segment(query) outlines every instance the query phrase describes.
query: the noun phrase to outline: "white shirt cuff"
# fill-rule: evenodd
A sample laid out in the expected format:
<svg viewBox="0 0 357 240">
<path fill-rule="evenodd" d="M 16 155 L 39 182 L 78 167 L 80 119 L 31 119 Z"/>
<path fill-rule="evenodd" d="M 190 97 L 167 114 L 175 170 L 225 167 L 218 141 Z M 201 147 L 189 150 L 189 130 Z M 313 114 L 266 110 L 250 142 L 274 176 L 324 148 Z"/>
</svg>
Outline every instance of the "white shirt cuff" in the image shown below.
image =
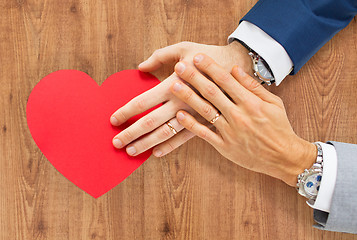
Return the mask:
<svg viewBox="0 0 357 240">
<path fill-rule="evenodd" d="M 275 78 L 276 83 L 277 87 L 282 81 L 292 70 L 293 64 L 288 54 L 280 43 L 279 43 L 267 34 L 261 29 L 255 25 L 251 23 L 246 21 L 242 21 L 239 25 L 237 29 L 229 36 L 228 41 L 230 44 L 234 39 L 238 39 L 243 42 L 261 56 L 266 62 L 269 66 L 272 71 Z"/>
<path fill-rule="evenodd" d="M 322 177 L 319 191 L 315 202 L 313 205 L 308 202 L 307 203 L 309 206 L 317 210 L 320 210 L 325 212 L 329 212 L 334 191 L 336 181 L 337 171 L 337 156 L 336 151 L 333 145 L 328 144 L 324 143 L 320 143 L 322 148 L 323 154 L 323 173 Z"/>
</svg>

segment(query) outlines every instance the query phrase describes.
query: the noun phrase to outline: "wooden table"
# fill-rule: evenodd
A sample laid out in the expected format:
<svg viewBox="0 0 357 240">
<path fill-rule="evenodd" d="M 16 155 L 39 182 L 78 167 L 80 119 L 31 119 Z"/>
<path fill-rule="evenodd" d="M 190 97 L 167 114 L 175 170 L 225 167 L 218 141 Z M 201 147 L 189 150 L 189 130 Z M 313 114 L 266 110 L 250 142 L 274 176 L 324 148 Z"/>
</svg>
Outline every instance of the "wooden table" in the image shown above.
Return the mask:
<svg viewBox="0 0 357 240">
<path fill-rule="evenodd" d="M 156 49 L 185 40 L 209 44 L 224 45 L 228 36 L 236 27 L 240 18 L 253 6 L 256 1 L 208 0 L 178 1 L 146 0 L 108 0 L 104 1 L 76 0 L 6 0 L 0 2 L 0 206 L 0 239 L 8 240 L 23 239 L 116 239 L 318 239 L 357 239 L 355 235 L 320 231 L 313 228 L 312 211 L 294 189 L 275 179 L 245 170 L 221 157 L 210 145 L 196 138 L 169 155 L 160 159 L 152 157 L 120 185 L 98 199 L 92 198 L 62 176 L 45 158 L 35 144 L 27 127 L 25 110 L 27 99 L 33 87 L 47 74 L 60 69 L 76 69 L 86 72 L 100 84 L 110 75 L 121 70 L 135 68 Z M 289 77 L 277 88 L 270 89 L 283 98 L 292 126 L 298 135 L 310 141 L 322 141 L 333 140 L 357 143 L 357 25 L 355 20 L 322 48 L 296 76 Z"/>
</svg>

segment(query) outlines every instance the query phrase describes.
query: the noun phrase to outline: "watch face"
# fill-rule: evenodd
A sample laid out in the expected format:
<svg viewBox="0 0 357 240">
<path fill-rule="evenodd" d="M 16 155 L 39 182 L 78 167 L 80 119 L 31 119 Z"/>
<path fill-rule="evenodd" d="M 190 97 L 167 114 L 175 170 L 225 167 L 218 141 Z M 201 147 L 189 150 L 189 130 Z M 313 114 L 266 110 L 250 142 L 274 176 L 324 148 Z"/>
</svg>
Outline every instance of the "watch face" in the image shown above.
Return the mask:
<svg viewBox="0 0 357 240">
<path fill-rule="evenodd" d="M 317 194 L 319 190 L 322 177 L 320 173 L 316 173 L 307 177 L 305 181 L 304 189 L 307 194 L 311 196 L 317 196 Z"/>
<path fill-rule="evenodd" d="M 269 71 L 260 58 L 257 63 L 257 68 L 260 76 L 265 79 L 269 80 L 273 78 L 272 74 Z"/>
</svg>

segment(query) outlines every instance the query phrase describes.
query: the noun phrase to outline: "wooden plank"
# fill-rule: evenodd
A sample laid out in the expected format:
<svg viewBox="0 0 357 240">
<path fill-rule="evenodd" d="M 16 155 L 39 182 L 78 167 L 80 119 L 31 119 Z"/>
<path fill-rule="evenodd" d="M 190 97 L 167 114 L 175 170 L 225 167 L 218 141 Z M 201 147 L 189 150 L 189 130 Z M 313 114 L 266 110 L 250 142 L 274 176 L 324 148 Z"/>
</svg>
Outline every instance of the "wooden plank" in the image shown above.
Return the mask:
<svg viewBox="0 0 357 240">
<path fill-rule="evenodd" d="M 121 70 L 135 68 L 156 49 L 185 40 L 209 44 L 225 45 L 227 37 L 236 27 L 240 19 L 257 1 L 207 1 L 199 0 L 189 1 L 169 0 L 138 1 L 41 0 L 1 1 L 0 9 L 0 139 L 0 239 L 179 239 L 357 239 L 351 234 L 324 232 L 312 228 L 312 211 L 294 189 L 275 179 L 243 169 L 220 156 L 210 145 L 198 139 L 194 139 L 169 155 L 159 159 L 152 157 L 121 184 L 107 194 L 96 200 L 84 193 L 58 173 L 40 152 L 32 139 L 26 123 L 26 102 L 32 89 L 43 76 L 60 69 L 76 69 L 86 72 L 100 84 L 110 75 Z M 322 141 L 333 140 L 357 143 L 357 85 L 355 68 L 357 45 L 357 25 L 355 20 L 322 48 L 296 76 L 288 77 L 279 88 L 269 88 L 283 98 L 292 126 L 299 136 L 311 141 Z M 157 73 L 162 81 L 172 69 L 168 68 Z"/>
</svg>

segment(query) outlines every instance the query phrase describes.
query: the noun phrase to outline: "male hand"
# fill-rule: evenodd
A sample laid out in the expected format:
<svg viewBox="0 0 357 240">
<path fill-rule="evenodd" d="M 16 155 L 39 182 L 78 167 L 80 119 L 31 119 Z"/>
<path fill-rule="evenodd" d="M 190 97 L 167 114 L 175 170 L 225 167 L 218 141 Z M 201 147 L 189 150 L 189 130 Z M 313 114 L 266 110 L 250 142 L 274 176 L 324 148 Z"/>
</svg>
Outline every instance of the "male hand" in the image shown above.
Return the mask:
<svg viewBox="0 0 357 240">
<path fill-rule="evenodd" d="M 132 117 L 145 111 L 163 102 L 163 105 L 146 115 L 114 137 L 113 144 L 116 148 L 125 148 L 129 155 L 135 156 L 155 146 L 153 152 L 155 156 L 160 157 L 165 155 L 181 145 L 193 137 L 193 133 L 185 129 L 178 122 L 175 116 L 178 110 L 183 109 L 192 114 L 196 115 L 195 111 L 172 93 L 169 86 L 180 78 L 174 73 L 155 87 L 136 97 L 115 112 L 110 119 L 112 125 L 117 126 L 122 124 Z M 248 54 L 248 50 L 235 41 L 227 46 L 220 46 L 206 45 L 188 42 L 183 42 L 157 50 L 145 61 L 139 65 L 139 70 L 146 72 L 152 72 L 167 64 L 171 64 L 180 61 L 186 61 L 189 65 L 194 66 L 192 60 L 195 54 L 201 52 L 206 54 L 216 60 L 226 71 L 230 71 L 234 65 L 238 65 L 247 72 L 252 72 L 252 62 Z M 198 120 L 204 121 L 198 114 Z M 170 123 L 172 128 L 166 123 Z"/>
<path fill-rule="evenodd" d="M 291 186 L 296 186 L 298 174 L 311 167 L 316 159 L 317 151 L 315 145 L 306 141 L 295 134 L 288 120 L 282 100 L 270 92 L 240 68 L 235 66 L 230 74 L 206 55 L 200 54 L 194 57 L 195 67 L 183 61 L 176 64 L 175 71 L 184 82 L 177 80 L 172 85 L 172 92 L 179 98 L 190 106 L 208 121 L 212 122 L 218 131 L 216 133 L 200 123 L 189 113 L 182 110 L 177 113 L 177 119 L 185 128 L 208 142 L 225 157 L 245 168 L 266 174 L 282 180 Z M 184 83 L 188 83 L 198 90 L 199 95 Z M 225 94 L 221 91 L 219 86 L 227 93 Z M 214 82 L 210 81 L 206 76 L 210 77 Z"/>
</svg>

